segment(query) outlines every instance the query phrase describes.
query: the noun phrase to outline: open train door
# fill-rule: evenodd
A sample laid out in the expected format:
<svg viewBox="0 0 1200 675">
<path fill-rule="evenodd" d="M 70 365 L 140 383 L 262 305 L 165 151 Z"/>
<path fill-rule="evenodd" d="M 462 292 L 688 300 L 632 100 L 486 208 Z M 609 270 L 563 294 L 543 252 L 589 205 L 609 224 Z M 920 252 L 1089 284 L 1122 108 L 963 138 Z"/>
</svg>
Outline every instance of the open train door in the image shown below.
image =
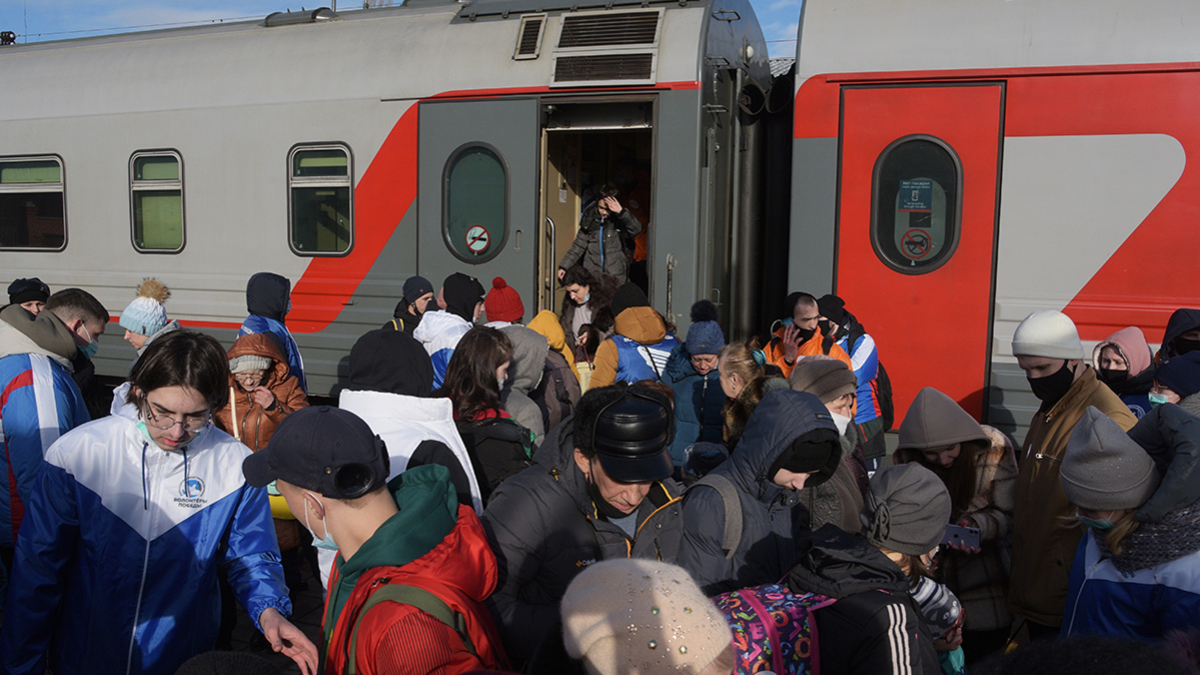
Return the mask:
<svg viewBox="0 0 1200 675">
<path fill-rule="evenodd" d="M 532 319 L 537 310 L 536 262 L 538 154 L 538 107 L 536 99 L 490 99 L 421 102 L 419 113 L 418 271 L 438 289 L 449 273 L 462 272 L 476 277 L 490 291 L 493 277 L 500 276 L 521 295 L 526 309 L 525 321 Z"/>
<path fill-rule="evenodd" d="M 893 385 L 896 427 L 920 388 L 932 385 L 960 403 L 975 419 L 982 419 L 988 373 L 998 197 L 997 182 L 1004 89 L 999 83 L 936 86 L 843 87 L 842 96 L 841 162 L 836 291 L 875 339 Z"/>
</svg>

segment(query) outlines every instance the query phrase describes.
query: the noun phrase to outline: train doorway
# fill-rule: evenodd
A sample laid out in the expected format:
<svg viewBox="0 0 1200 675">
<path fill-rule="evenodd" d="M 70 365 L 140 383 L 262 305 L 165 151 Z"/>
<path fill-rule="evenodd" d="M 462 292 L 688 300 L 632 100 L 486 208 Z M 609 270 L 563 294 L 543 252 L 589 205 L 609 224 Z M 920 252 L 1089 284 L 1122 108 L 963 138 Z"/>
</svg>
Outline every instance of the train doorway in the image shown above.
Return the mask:
<svg viewBox="0 0 1200 675">
<path fill-rule="evenodd" d="M 852 87 L 843 88 L 842 115 L 841 186 L 837 243 L 837 293 L 875 339 L 894 385 L 895 419 L 901 419 L 921 386 L 933 386 L 950 396 L 977 419 L 982 419 L 988 378 L 998 196 L 998 173 L 1004 89 L 999 83 L 956 86 Z"/>
<path fill-rule="evenodd" d="M 575 238 L 582 213 L 593 204 L 601 187 L 609 183 L 619 190 L 618 200 L 643 224 L 643 233 L 624 242 L 631 259 L 630 280 L 648 289 L 650 233 L 653 227 L 653 130 L 654 104 L 651 100 L 626 101 L 597 102 L 555 102 L 543 104 L 542 152 L 538 308 L 558 312 L 562 309 L 565 293 L 558 283 L 557 271 Z"/>
</svg>

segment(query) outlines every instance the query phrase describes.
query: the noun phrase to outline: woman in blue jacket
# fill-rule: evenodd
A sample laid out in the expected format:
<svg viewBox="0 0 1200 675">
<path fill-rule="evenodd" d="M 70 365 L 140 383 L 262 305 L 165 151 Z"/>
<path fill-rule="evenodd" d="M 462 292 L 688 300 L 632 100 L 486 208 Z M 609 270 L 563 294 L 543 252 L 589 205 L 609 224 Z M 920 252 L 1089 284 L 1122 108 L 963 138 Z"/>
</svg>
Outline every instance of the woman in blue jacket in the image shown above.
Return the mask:
<svg viewBox="0 0 1200 675">
<path fill-rule="evenodd" d="M 701 300 L 693 305 L 691 311 L 692 324 L 688 331 L 686 341 L 673 350 L 663 371 L 662 381 L 674 390 L 675 435 L 669 450 L 676 468 L 683 465 L 686 448 L 698 442 L 721 443 L 723 424 L 722 410 L 726 397 L 720 383 L 718 368 L 718 355 L 726 343 L 720 327 L 717 323 L 717 308 L 711 301 Z"/>
<path fill-rule="evenodd" d="M 1114 422 L 1094 408 L 1089 408 L 1070 436 L 1060 473 L 1064 495 L 1078 507 L 1078 520 L 1089 529 L 1076 554 L 1070 576 L 1061 635 L 1102 634 L 1157 640 L 1170 631 L 1200 627 L 1200 508 L 1196 503 L 1195 474 L 1200 421 L 1174 405 L 1156 407 L 1126 435 Z"/>
<path fill-rule="evenodd" d="M 95 672 L 170 675 L 189 657 L 214 649 L 220 614 L 217 568 L 223 566 L 235 596 L 275 649 L 293 658 L 305 674 L 316 671 L 317 649 L 285 616 L 291 610 L 265 490 L 247 486 L 240 466 L 250 450 L 211 424 L 213 410 L 223 406 L 228 395 L 228 367 L 224 348 L 213 338 L 181 329 L 153 341 L 131 372 L 126 411 L 81 426 L 61 437 L 47 452 L 19 537 L 0 639 L 0 672 L 30 674 Z"/>
</svg>

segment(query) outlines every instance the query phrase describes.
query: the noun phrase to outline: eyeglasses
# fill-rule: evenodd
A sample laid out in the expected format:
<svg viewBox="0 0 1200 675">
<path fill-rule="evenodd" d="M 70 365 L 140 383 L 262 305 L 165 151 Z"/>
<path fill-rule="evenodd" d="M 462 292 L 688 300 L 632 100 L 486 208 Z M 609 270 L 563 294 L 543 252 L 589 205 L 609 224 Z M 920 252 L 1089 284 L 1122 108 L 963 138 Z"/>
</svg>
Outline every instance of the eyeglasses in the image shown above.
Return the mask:
<svg viewBox="0 0 1200 675">
<path fill-rule="evenodd" d="M 263 376 L 263 371 L 246 371 L 233 374 L 234 378 L 240 381 L 248 381 L 257 382 L 261 380 Z"/>
<path fill-rule="evenodd" d="M 155 414 L 151 409 L 147 398 L 143 398 L 143 403 L 145 422 L 148 426 L 164 431 L 172 429 L 177 425 L 181 425 L 185 431 L 192 432 L 199 431 L 211 423 L 211 412 L 207 412 L 203 417 L 185 416 L 184 420 L 177 420 L 166 414 Z"/>
</svg>

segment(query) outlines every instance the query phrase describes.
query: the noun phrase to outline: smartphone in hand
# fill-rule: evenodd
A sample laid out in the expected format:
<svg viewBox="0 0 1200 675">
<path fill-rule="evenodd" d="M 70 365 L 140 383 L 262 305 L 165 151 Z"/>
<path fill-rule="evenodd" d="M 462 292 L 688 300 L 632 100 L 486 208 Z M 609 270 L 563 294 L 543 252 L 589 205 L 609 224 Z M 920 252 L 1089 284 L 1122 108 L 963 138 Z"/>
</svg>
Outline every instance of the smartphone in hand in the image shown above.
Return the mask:
<svg viewBox="0 0 1200 675">
<path fill-rule="evenodd" d="M 946 531 L 941 543 L 955 547 L 962 548 L 976 549 L 980 548 L 980 530 L 977 528 L 951 524 L 947 526 Z"/>
</svg>

